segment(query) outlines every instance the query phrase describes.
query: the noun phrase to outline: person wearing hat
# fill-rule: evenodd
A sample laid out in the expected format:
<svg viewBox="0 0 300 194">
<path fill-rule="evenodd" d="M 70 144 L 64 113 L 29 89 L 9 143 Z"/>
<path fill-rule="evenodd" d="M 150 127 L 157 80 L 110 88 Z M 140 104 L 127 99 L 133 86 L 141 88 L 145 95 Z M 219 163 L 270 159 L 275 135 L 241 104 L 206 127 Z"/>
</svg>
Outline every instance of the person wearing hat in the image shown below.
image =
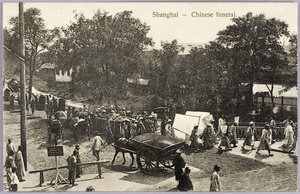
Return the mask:
<svg viewBox="0 0 300 194">
<path fill-rule="evenodd" d="M 213 171 L 213 172 L 210 179 L 210 191 L 215 191 L 219 192 L 221 191 L 221 187 L 219 174 L 220 168 L 218 165 L 215 165 Z"/>
<path fill-rule="evenodd" d="M 183 168 L 184 168 L 186 163 L 185 162 L 181 155 L 181 150 L 177 149 L 176 152 L 176 154 L 174 158 L 173 159 L 174 169 L 175 167 L 174 171 L 175 175 L 175 180 L 179 180 L 181 177 L 183 173 Z"/>
<path fill-rule="evenodd" d="M 77 144 L 76 143 L 74 151 L 77 152 L 76 159 L 76 163 L 78 163 L 76 164 L 81 163 L 81 161 L 79 153 L 80 146 L 81 145 Z M 82 169 L 80 165 L 76 165 L 76 178 L 80 178 L 80 176 L 82 173 Z"/>
<path fill-rule="evenodd" d="M 245 148 L 246 144 L 247 146 L 251 146 L 252 150 L 254 149 L 254 122 L 252 121 L 250 122 L 249 123 L 249 127 L 247 129 L 246 133 L 246 137 L 242 147 L 243 150 L 245 150 L 244 146 Z"/>
<path fill-rule="evenodd" d="M 192 170 L 188 167 L 186 167 L 183 174 L 179 180 L 179 185 L 178 183 L 177 189 L 180 191 L 189 191 L 193 190 L 193 185 L 190 179 L 189 175 L 191 171 Z"/>
<path fill-rule="evenodd" d="M 75 186 L 79 185 L 77 184 L 75 184 L 76 170 L 76 165 L 77 161 L 76 160 L 78 152 L 74 150 L 72 155 L 70 155 L 67 159 L 69 173 L 68 174 L 68 178 L 70 185 Z"/>
<path fill-rule="evenodd" d="M 256 154 L 259 154 L 259 150 L 261 149 L 264 150 L 268 150 L 269 156 L 273 156 L 273 154 L 271 154 L 271 148 L 270 143 L 271 145 L 271 140 L 270 136 L 271 137 L 270 133 L 271 133 L 270 125 L 269 124 L 265 124 L 265 126 L 262 132 L 262 134 L 259 145 L 257 149 Z"/>
</svg>

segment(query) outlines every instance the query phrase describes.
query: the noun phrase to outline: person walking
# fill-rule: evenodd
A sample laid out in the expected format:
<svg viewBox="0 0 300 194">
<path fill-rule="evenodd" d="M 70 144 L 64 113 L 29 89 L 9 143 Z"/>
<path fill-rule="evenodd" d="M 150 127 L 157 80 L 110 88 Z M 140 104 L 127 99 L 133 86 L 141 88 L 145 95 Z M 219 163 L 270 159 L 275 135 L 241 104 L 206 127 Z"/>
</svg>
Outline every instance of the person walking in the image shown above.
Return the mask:
<svg viewBox="0 0 300 194">
<path fill-rule="evenodd" d="M 77 160 L 76 160 L 78 152 L 74 150 L 72 155 L 68 157 L 67 161 L 68 165 L 69 174 L 68 175 L 68 179 L 70 183 L 71 184 L 69 185 L 76 186 L 79 184 L 75 184 L 76 168 L 76 166 Z"/>
<path fill-rule="evenodd" d="M 100 159 L 99 154 L 101 146 L 104 146 L 104 142 L 101 137 L 99 132 L 98 135 L 96 135 L 93 139 L 93 144 L 91 150 L 93 150 L 93 154 L 96 158 L 98 162 Z"/>
<path fill-rule="evenodd" d="M 36 106 L 35 102 L 32 98 L 30 105 L 32 113 L 32 116 L 34 114 Z"/>
<path fill-rule="evenodd" d="M 271 132 L 270 125 L 268 124 L 266 124 L 264 130 L 263 128 L 261 139 L 259 145 L 257 149 L 256 154 L 259 154 L 259 150 L 261 149 L 264 150 L 268 150 L 269 156 L 273 156 L 273 154 L 271 154 L 271 138 L 270 134 Z"/>
<path fill-rule="evenodd" d="M 175 180 L 176 180 L 180 181 L 179 180 L 183 174 L 183 168 L 184 168 L 186 163 L 185 162 L 181 155 L 181 151 L 178 149 L 177 151 L 176 149 L 176 154 L 174 158 L 173 157 L 173 162 L 175 170 L 174 173 L 175 171 Z"/>
<path fill-rule="evenodd" d="M 242 147 L 242 150 L 245 150 L 245 148 L 244 148 L 247 144 L 247 146 L 251 146 L 252 150 L 255 148 L 253 148 L 254 146 L 254 122 L 250 121 L 252 122 L 249 122 L 249 127 L 247 129 L 246 133 L 246 137 Z"/>
<path fill-rule="evenodd" d="M 219 174 L 220 168 L 218 165 L 215 165 L 213 171 L 213 172 L 210 179 L 210 191 L 216 191 L 220 192 L 221 190 L 221 186 Z"/>
<path fill-rule="evenodd" d="M 24 147 L 20 146 L 19 145 L 18 150 L 15 155 L 15 162 L 17 169 L 16 173 L 20 182 L 25 181 L 25 169 L 24 162 L 22 154 L 22 150 L 23 148 Z"/>
<path fill-rule="evenodd" d="M 237 147 L 236 143 L 237 144 L 238 143 L 237 132 L 237 124 L 238 123 L 234 122 L 230 125 L 232 126 L 229 126 L 228 131 L 228 136 L 230 144 L 233 144 L 233 147 Z"/>
</svg>

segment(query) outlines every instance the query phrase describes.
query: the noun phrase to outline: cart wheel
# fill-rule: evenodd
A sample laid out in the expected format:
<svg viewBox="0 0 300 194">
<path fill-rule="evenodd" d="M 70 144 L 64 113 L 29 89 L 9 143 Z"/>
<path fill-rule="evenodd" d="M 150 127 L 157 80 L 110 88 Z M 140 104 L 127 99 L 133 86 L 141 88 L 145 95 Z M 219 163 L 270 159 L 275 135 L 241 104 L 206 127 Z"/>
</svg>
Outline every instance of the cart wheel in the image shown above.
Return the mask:
<svg viewBox="0 0 300 194">
<path fill-rule="evenodd" d="M 165 159 L 167 160 L 162 160 L 161 163 L 164 167 L 169 168 L 174 167 L 173 160 L 171 159 Z"/>
<path fill-rule="evenodd" d="M 158 172 L 159 163 L 156 156 L 151 150 L 147 149 L 143 149 L 139 151 L 138 150 L 137 157 L 137 163 L 140 170 L 144 173 L 149 175 L 154 174 L 157 170 Z"/>
</svg>

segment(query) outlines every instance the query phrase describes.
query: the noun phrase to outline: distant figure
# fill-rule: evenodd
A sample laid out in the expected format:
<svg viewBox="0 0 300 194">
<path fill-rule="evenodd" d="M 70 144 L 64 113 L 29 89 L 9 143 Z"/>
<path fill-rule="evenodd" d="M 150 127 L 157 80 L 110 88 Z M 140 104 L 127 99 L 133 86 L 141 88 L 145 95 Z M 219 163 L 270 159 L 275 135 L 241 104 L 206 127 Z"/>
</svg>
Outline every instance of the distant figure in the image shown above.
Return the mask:
<svg viewBox="0 0 300 194">
<path fill-rule="evenodd" d="M 195 125 L 192 131 L 189 139 L 191 142 L 190 148 L 191 147 L 193 150 L 194 148 L 196 152 L 197 150 L 198 152 L 200 144 L 199 141 L 198 128 L 197 124 L 196 127 Z"/>
<path fill-rule="evenodd" d="M 79 152 L 80 147 L 79 144 L 76 144 L 74 152 L 75 150 L 77 152 L 76 157 L 76 161 L 78 163 L 76 164 L 81 163 L 81 161 L 80 157 Z M 80 176 L 82 173 L 82 169 L 80 165 L 77 165 L 76 168 L 76 178 L 80 178 Z"/>
<path fill-rule="evenodd" d="M 210 191 L 216 191 L 220 192 L 221 191 L 221 187 L 219 174 L 220 168 L 218 165 L 215 165 L 214 168 L 213 173 L 210 179 L 211 183 L 210 181 Z"/>
<path fill-rule="evenodd" d="M 176 152 L 176 154 L 174 158 L 173 157 L 173 162 L 175 169 L 175 180 L 179 180 L 181 177 L 183 173 L 183 169 L 185 166 L 185 162 L 183 158 L 181 156 L 181 151 L 178 149 Z"/>
<path fill-rule="evenodd" d="M 5 163 L 5 167 L 7 179 L 7 181 L 9 189 L 10 189 L 11 177 L 12 172 L 12 168 L 15 167 L 14 159 L 13 154 L 14 156 L 14 152 L 10 151 L 12 152 L 9 152 L 7 157 L 6 158 Z"/>
<path fill-rule="evenodd" d="M 174 130 L 172 127 L 171 122 L 172 124 L 172 120 L 170 119 L 169 119 L 166 126 L 165 127 L 166 132 L 166 136 L 173 138 L 175 137 Z"/>
<path fill-rule="evenodd" d="M 279 135 L 276 128 L 276 121 L 275 121 L 273 116 L 271 116 L 270 119 L 270 130 L 271 130 L 273 135 L 272 136 L 271 142 L 272 141 L 278 141 L 279 137 Z"/>
<path fill-rule="evenodd" d="M 10 96 L 10 110 L 13 111 L 14 111 L 14 102 L 15 98 L 13 94 Z"/>
<path fill-rule="evenodd" d="M 69 174 L 68 175 L 68 179 L 70 183 L 70 185 L 75 186 L 79 185 L 77 184 L 75 184 L 76 168 L 77 159 L 76 161 L 77 154 L 78 153 L 74 150 L 72 155 L 68 157 L 67 161 L 68 165 Z"/>
<path fill-rule="evenodd" d="M 20 182 L 25 181 L 25 169 L 24 162 L 22 154 L 22 150 L 23 148 L 24 147 L 20 146 L 19 145 L 17 153 L 15 155 L 15 162 L 17 169 L 16 173 L 18 177 Z"/>
<path fill-rule="evenodd" d="M 214 143 L 215 143 L 215 138 L 214 134 L 215 134 L 212 128 L 212 124 L 209 123 L 203 131 L 203 132 L 200 138 L 203 140 L 203 145 L 205 149 L 210 149 L 212 148 Z"/>
<path fill-rule="evenodd" d="M 93 145 L 91 149 L 92 151 L 93 149 L 93 154 L 96 158 L 98 162 L 100 159 L 99 154 L 101 146 L 104 146 L 104 142 L 100 136 L 100 133 L 94 137 L 93 140 Z"/>
<path fill-rule="evenodd" d="M 18 178 L 16 174 L 16 167 L 12 167 L 12 172 L 10 176 L 10 191 L 18 191 L 18 186 L 19 182 Z"/>
<path fill-rule="evenodd" d="M 178 190 L 181 191 L 189 191 L 193 190 L 193 185 L 190 179 L 189 175 L 191 171 L 190 168 L 186 167 L 184 172 L 180 179 L 179 178 L 179 183 L 177 187 Z"/>
<path fill-rule="evenodd" d="M 270 125 L 268 124 L 266 124 L 264 129 L 263 129 L 261 138 L 256 154 L 259 154 L 259 150 L 261 149 L 266 150 L 268 150 L 269 154 L 269 156 L 273 156 L 273 154 L 271 154 L 271 138 L 270 134 L 271 132 Z"/>
<path fill-rule="evenodd" d="M 252 122 L 249 122 L 249 127 L 247 129 L 246 133 L 246 137 L 242 147 L 243 151 L 244 150 L 246 149 L 244 148 L 247 144 L 247 146 L 251 146 L 252 150 L 255 148 L 253 148 L 254 146 L 254 122 L 250 121 Z"/>
<path fill-rule="evenodd" d="M 234 122 L 230 125 L 232 126 L 229 126 L 228 131 L 228 136 L 230 144 L 233 144 L 233 147 L 237 147 L 236 143 L 237 144 L 238 143 L 237 132 L 237 124 L 238 123 Z"/>
<path fill-rule="evenodd" d="M 294 141 L 294 132 L 292 127 L 293 121 L 291 121 L 288 119 L 287 118 L 284 122 L 285 124 L 285 128 L 284 132 L 285 138 L 283 142 L 283 145 L 281 145 L 285 148 L 289 148 L 293 145 Z"/>
<path fill-rule="evenodd" d="M 34 114 L 36 107 L 35 101 L 32 99 L 30 105 L 32 113 L 32 116 Z"/>
<path fill-rule="evenodd" d="M 15 145 L 12 143 L 12 139 L 10 138 L 8 138 L 8 142 L 6 146 L 6 151 L 8 156 L 10 152 L 13 152 L 13 156 L 16 151 Z"/>
</svg>

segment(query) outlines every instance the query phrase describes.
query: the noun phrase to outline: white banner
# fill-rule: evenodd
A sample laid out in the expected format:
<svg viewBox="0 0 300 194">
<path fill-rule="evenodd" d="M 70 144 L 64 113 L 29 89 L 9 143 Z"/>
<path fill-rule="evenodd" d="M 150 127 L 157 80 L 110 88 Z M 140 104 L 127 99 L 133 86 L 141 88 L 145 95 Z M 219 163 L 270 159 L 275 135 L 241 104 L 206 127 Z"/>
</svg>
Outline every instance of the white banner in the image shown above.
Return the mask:
<svg viewBox="0 0 300 194">
<path fill-rule="evenodd" d="M 178 114 L 176 114 L 174 120 L 173 127 L 175 132 L 175 136 L 178 138 L 186 139 L 189 138 L 190 135 L 195 125 L 198 125 L 201 117 L 199 116 L 193 116 Z M 188 136 L 185 135 L 188 134 Z"/>
<path fill-rule="evenodd" d="M 193 116 L 197 116 L 203 118 L 203 119 L 200 119 L 198 123 L 198 135 L 202 134 L 206 126 L 206 125 L 205 121 L 203 121 L 204 118 L 210 115 L 210 113 L 208 112 L 192 111 L 186 111 L 186 114 L 184 115 Z"/>
</svg>

